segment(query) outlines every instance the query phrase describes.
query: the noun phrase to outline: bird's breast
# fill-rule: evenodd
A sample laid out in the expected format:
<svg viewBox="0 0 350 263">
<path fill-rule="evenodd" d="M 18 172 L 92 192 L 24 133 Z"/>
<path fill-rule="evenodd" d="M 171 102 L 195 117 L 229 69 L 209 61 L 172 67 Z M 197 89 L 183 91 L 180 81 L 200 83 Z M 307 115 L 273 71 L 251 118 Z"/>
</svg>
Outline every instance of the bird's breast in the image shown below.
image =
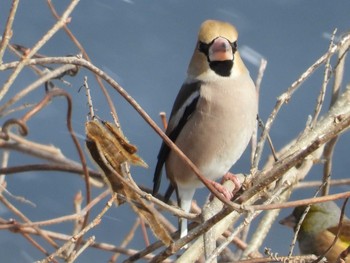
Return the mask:
<svg viewBox="0 0 350 263">
<path fill-rule="evenodd" d="M 250 78 L 239 80 L 232 80 L 227 78 L 225 81 L 204 82 L 200 89 L 200 96 L 196 110 L 186 124 L 175 142 L 179 147 L 201 171 L 203 175 L 210 179 L 216 179 L 224 175 L 239 158 L 242 154 L 248 144 L 256 124 L 257 108 L 257 97 L 254 85 Z M 167 163 L 167 170 L 174 174 L 170 176 L 175 178 L 177 184 L 181 184 L 188 185 L 190 180 L 195 184 L 200 185 L 198 179 L 187 166 L 172 152 Z"/>
</svg>

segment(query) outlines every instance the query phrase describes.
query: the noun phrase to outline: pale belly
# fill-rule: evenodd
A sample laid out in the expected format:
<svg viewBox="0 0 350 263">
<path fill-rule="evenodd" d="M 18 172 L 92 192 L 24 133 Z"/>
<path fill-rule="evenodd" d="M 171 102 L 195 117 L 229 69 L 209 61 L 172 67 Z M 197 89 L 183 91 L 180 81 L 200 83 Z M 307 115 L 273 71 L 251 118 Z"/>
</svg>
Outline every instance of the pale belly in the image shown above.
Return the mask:
<svg viewBox="0 0 350 263">
<path fill-rule="evenodd" d="M 248 100 L 237 102 L 241 105 L 219 105 L 214 107 L 205 100 L 199 102 L 202 110 L 195 113 L 184 127 L 176 141 L 177 145 L 198 168 L 205 177 L 211 180 L 215 180 L 226 174 L 232 166 L 240 157 L 246 148 L 249 142 L 256 125 L 257 106 L 252 109 L 247 111 L 241 109 L 250 106 L 244 103 L 255 103 Z M 178 186 L 182 188 L 197 188 L 203 186 L 189 167 L 173 152 L 171 152 L 166 163 L 166 168 L 168 177 L 173 178 Z M 228 94 L 218 94 L 218 96 L 224 96 Z"/>
</svg>

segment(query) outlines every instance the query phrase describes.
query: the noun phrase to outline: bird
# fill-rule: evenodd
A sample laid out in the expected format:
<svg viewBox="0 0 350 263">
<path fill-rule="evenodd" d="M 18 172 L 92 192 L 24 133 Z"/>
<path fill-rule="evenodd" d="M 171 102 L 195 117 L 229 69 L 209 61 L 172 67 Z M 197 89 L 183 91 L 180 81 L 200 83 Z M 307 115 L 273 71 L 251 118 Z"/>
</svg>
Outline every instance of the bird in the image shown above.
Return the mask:
<svg viewBox="0 0 350 263">
<path fill-rule="evenodd" d="M 196 45 L 187 70 L 187 76 L 174 102 L 166 130 L 166 134 L 197 167 L 206 179 L 227 198 L 232 198 L 232 193 L 227 193 L 225 188 L 215 180 L 227 175 L 229 170 L 241 156 L 246 148 L 256 128 L 256 121 L 258 110 L 258 97 L 255 85 L 249 73 L 240 56 L 237 46 L 238 33 L 235 27 L 227 22 L 215 20 L 206 20 L 201 24 Z M 192 170 L 163 142 L 160 148 L 153 181 L 153 195 L 157 194 L 160 186 L 162 170 L 164 163 L 167 176 L 170 181 L 170 185 L 165 196 L 167 200 L 175 189 L 178 205 L 185 211 L 189 213 L 195 190 L 204 186 Z M 187 219 L 181 219 L 180 224 L 180 237 L 187 236 Z"/>
<path fill-rule="evenodd" d="M 310 209 L 302 223 L 297 238 L 301 254 L 313 254 L 317 256 L 323 255 L 327 258 L 328 262 L 339 262 L 338 259 L 343 251 L 347 250 L 350 245 L 350 221 L 345 215 L 342 222 L 338 239 L 331 249 L 326 254 L 326 251 L 332 244 L 337 234 L 341 211 L 334 201 L 327 202 L 321 203 L 311 205 Z M 281 224 L 293 228 L 295 231 L 299 221 L 307 206 L 299 206 L 294 209 L 291 215 L 288 216 L 280 221 Z M 350 254 L 348 257 L 345 251 L 344 259 L 346 263 L 350 263 Z"/>
</svg>

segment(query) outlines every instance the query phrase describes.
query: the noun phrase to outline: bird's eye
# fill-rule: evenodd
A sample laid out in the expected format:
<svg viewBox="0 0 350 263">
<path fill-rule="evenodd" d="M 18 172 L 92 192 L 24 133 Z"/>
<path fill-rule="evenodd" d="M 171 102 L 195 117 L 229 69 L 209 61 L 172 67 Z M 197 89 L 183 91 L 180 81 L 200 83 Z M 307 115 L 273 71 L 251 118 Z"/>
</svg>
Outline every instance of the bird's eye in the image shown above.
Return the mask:
<svg viewBox="0 0 350 263">
<path fill-rule="evenodd" d="M 237 41 L 230 43 L 232 48 L 232 51 L 234 54 L 237 49 Z"/>
<path fill-rule="evenodd" d="M 204 42 L 199 42 L 198 45 L 198 50 L 203 53 L 207 56 L 208 56 L 210 44 L 202 43 Z"/>
</svg>

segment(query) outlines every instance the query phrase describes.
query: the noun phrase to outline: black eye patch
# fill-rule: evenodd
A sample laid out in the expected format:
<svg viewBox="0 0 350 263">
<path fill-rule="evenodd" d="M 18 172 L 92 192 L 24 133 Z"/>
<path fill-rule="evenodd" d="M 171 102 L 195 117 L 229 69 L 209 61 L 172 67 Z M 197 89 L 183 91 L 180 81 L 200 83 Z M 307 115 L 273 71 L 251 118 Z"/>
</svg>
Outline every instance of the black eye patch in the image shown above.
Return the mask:
<svg viewBox="0 0 350 263">
<path fill-rule="evenodd" d="M 233 42 L 230 42 L 230 44 L 232 48 L 232 53 L 234 54 L 236 52 L 237 48 L 237 41 Z"/>
<path fill-rule="evenodd" d="M 207 44 L 203 42 L 199 41 L 198 46 L 198 50 L 203 53 L 208 57 L 209 51 L 209 49 L 212 44 L 214 40 L 213 41 L 208 44 Z"/>
<path fill-rule="evenodd" d="M 210 47 L 216 39 L 216 37 L 214 40 L 209 43 L 208 44 L 200 41 L 198 43 L 198 50 L 203 53 L 208 57 L 209 53 L 209 49 Z M 233 42 L 230 42 L 230 44 L 232 48 L 232 53 L 234 54 L 236 52 L 237 48 L 237 41 Z"/>
</svg>

